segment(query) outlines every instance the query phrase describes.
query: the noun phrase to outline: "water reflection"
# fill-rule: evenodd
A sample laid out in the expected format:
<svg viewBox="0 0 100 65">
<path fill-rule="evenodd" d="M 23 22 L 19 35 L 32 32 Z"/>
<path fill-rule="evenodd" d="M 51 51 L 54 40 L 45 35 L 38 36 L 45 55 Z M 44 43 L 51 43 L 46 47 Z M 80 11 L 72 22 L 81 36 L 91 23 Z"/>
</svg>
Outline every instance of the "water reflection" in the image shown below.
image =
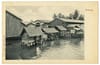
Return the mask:
<svg viewBox="0 0 100 65">
<path fill-rule="evenodd" d="M 51 47 L 40 55 L 42 56 L 36 60 L 41 59 L 84 59 L 84 49 L 83 40 L 81 39 L 72 39 L 70 40 L 60 40 L 52 41 L 51 43 Z"/>
<path fill-rule="evenodd" d="M 75 39 L 71 39 L 70 42 L 70 43 L 76 45 L 80 45 L 80 42 L 83 41 L 79 38 Z"/>
</svg>

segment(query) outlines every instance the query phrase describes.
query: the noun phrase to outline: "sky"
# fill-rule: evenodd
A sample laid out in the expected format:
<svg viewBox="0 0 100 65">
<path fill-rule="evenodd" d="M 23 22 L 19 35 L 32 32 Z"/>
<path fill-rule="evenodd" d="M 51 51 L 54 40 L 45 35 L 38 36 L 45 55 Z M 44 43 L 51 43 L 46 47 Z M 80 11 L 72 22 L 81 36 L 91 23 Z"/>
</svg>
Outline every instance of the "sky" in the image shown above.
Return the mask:
<svg viewBox="0 0 100 65">
<path fill-rule="evenodd" d="M 24 21 L 22 22 L 26 24 L 32 21 L 31 20 L 33 21 L 38 20 L 51 20 L 54 18 L 52 18 L 54 14 L 62 13 L 63 15 L 68 16 L 69 14 L 74 12 L 76 8 L 71 7 L 67 6 L 69 7 L 65 6 L 9 6 L 8 5 L 7 10 L 19 17 Z M 81 9 L 76 9 L 79 10 L 79 13 L 83 14 L 83 10 Z"/>
</svg>

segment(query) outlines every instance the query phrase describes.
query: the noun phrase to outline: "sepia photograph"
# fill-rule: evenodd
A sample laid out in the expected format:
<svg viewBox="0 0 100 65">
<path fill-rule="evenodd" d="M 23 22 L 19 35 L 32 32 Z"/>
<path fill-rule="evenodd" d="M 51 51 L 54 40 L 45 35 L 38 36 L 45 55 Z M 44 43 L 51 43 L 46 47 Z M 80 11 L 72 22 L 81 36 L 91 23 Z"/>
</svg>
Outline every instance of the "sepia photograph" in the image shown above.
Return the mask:
<svg viewBox="0 0 100 65">
<path fill-rule="evenodd" d="M 33 7 L 15 6 L 11 6 L 13 7 L 8 7 L 8 9 L 6 11 L 6 58 L 7 60 L 14 59 L 34 59 L 32 60 L 39 59 L 84 59 L 84 14 L 83 14 L 77 9 L 72 9 L 72 12 L 67 12 L 67 10 L 71 10 L 66 8 L 68 7 Z M 18 14 L 20 17 L 22 13 L 23 20 L 17 16 Z M 47 12 L 47 14 L 43 14 L 46 12 Z M 17 15 L 15 15 L 16 13 Z"/>
<path fill-rule="evenodd" d="M 87 9 L 81 8 L 84 6 L 80 7 L 75 7 L 71 5 L 69 6 L 60 6 L 54 5 L 50 6 L 42 5 L 44 6 L 37 5 L 39 6 L 24 5 L 20 4 L 22 5 L 15 5 L 5 6 L 4 11 L 3 11 L 5 14 L 5 35 L 5 42 L 4 46 L 5 50 L 3 51 L 5 54 L 4 56 L 5 60 L 24 60 L 37 60 L 35 61 L 44 60 L 78 60 L 83 61 L 86 59 L 85 52 L 86 52 L 85 49 L 87 47 L 84 45 L 88 43 L 85 43 L 85 34 L 88 34 L 84 32 L 86 31 L 85 27 L 85 24 L 88 22 L 85 22 L 87 18 L 85 11 L 89 9 Z"/>
</svg>

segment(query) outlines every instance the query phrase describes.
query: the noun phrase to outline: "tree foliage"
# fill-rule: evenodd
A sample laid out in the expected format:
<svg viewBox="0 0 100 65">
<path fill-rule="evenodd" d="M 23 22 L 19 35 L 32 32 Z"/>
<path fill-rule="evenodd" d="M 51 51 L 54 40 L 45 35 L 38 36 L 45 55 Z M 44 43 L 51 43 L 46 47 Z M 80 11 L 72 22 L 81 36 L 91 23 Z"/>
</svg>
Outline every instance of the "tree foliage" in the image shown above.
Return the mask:
<svg viewBox="0 0 100 65">
<path fill-rule="evenodd" d="M 77 11 L 76 9 L 73 15 L 73 19 L 77 19 L 79 15 L 78 9 Z"/>
<path fill-rule="evenodd" d="M 62 14 L 60 12 L 58 15 L 59 18 L 62 18 Z"/>
<path fill-rule="evenodd" d="M 69 19 L 73 19 L 73 14 L 70 13 L 69 15 Z"/>
<path fill-rule="evenodd" d="M 54 20 L 56 18 L 60 18 L 69 19 L 80 20 L 84 20 L 84 16 L 81 14 L 80 14 L 78 10 L 75 10 L 74 13 L 70 13 L 69 16 L 66 16 L 61 13 L 58 13 L 58 15 L 54 14 L 53 16 Z"/>
<path fill-rule="evenodd" d="M 82 14 L 79 16 L 79 20 L 84 20 L 84 16 Z"/>
<path fill-rule="evenodd" d="M 57 16 L 55 13 L 53 16 L 54 19 L 58 17 Z"/>
</svg>

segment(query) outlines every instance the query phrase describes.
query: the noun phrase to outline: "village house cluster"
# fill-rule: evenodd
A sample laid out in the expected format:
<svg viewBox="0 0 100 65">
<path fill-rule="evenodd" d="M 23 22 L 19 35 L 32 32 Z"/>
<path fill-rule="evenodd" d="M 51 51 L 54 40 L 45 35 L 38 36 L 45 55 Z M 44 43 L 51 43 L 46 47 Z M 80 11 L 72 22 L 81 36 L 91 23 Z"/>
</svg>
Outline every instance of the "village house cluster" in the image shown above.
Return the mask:
<svg viewBox="0 0 100 65">
<path fill-rule="evenodd" d="M 33 21 L 30 23 L 26 25 L 23 23 L 22 22 L 23 20 L 15 15 L 11 13 L 8 11 L 6 11 L 6 59 L 23 59 L 34 58 L 38 56 L 40 56 L 40 52 L 44 51 L 45 50 L 49 47 L 51 46 L 51 41 L 56 40 L 54 41 L 61 39 L 67 39 L 78 38 L 82 39 L 84 36 L 84 20 L 79 20 L 67 19 L 56 17 L 52 20 L 51 21 L 45 20 L 39 20 Z M 55 43 L 54 45 L 59 45 L 59 43 Z"/>
</svg>

